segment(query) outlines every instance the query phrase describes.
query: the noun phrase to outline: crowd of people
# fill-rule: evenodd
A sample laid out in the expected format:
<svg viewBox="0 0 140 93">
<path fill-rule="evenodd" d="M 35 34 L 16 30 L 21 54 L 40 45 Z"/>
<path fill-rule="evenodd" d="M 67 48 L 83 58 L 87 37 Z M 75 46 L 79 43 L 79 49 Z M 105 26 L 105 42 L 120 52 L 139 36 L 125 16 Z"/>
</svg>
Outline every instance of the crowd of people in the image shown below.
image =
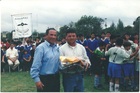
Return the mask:
<svg viewBox="0 0 140 93">
<path fill-rule="evenodd" d="M 41 41 L 40 37 L 33 40 L 31 38 L 26 38 L 22 41 L 13 41 L 15 40 L 9 41 L 10 40 L 1 41 L 1 71 L 3 71 L 5 64 L 8 64 L 14 72 L 19 64 L 20 71 L 30 71 L 31 77 L 34 79 L 38 92 L 52 91 L 59 92 L 60 90 L 60 82 L 59 69 L 61 69 L 61 63 L 59 59 L 60 56 L 72 56 L 79 57 L 85 60 L 84 66 L 88 69 L 84 72 L 76 72 L 72 74 L 66 73 L 62 73 L 63 79 L 63 86 L 65 92 L 83 92 L 84 90 L 83 75 L 86 74 L 94 76 L 94 80 L 93 87 L 97 89 L 103 89 L 102 78 L 103 74 L 105 83 L 109 85 L 109 91 L 111 92 L 115 91 L 118 92 L 123 87 L 125 91 L 139 91 L 139 64 L 140 66 L 139 55 L 140 52 L 139 47 L 139 37 L 138 33 L 131 35 L 127 33 L 121 36 L 117 36 L 113 35 L 109 32 L 106 33 L 102 32 L 101 35 L 96 35 L 95 33 L 91 33 L 91 35 L 86 37 L 82 34 L 76 35 L 75 29 L 70 28 L 66 31 L 66 35 L 61 41 L 57 41 L 57 32 L 54 28 L 50 28 L 46 30 L 46 34 Z"/>
</svg>

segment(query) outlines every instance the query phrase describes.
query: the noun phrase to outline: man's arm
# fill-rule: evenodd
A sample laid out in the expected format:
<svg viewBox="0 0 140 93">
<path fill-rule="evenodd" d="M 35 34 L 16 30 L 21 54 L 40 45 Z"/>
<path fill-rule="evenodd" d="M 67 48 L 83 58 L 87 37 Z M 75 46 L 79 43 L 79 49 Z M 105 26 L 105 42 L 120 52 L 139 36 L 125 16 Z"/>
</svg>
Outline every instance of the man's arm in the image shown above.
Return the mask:
<svg viewBox="0 0 140 93">
<path fill-rule="evenodd" d="M 28 61 L 31 61 L 31 56 L 30 54 Z"/>
<path fill-rule="evenodd" d="M 83 51 L 82 54 L 83 52 L 83 57 L 85 60 L 84 64 L 82 60 L 81 63 L 81 64 L 85 66 L 87 71 L 87 68 L 91 66 L 91 63 L 87 55 L 85 48 L 83 46 L 82 51 Z"/>
<path fill-rule="evenodd" d="M 44 86 L 42 82 L 40 80 L 39 75 L 40 71 L 40 68 L 42 64 L 41 60 L 42 62 L 43 52 L 43 48 L 41 48 L 37 47 L 35 51 L 35 53 L 33 63 L 31 67 L 31 69 L 30 74 L 32 78 L 33 78 L 37 88 L 39 89 L 43 89 L 43 85 Z"/>
</svg>

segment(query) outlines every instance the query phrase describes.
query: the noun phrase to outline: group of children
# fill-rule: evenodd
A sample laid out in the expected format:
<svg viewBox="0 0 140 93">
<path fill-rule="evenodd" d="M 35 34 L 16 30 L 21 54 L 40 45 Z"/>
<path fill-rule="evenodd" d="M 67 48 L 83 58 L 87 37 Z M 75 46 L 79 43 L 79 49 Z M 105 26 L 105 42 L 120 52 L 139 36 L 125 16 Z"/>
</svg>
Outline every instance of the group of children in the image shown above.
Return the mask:
<svg viewBox="0 0 140 93">
<path fill-rule="evenodd" d="M 99 89 L 103 89 L 102 82 L 102 77 L 103 73 L 105 76 L 105 80 L 109 85 L 109 91 L 111 92 L 115 91 L 117 92 L 121 90 L 122 91 L 135 91 L 139 89 L 139 64 L 140 66 L 139 60 L 139 56 L 140 50 L 139 52 L 138 40 L 137 43 L 136 43 L 131 40 L 130 39 L 130 35 L 126 33 L 123 37 L 117 37 L 113 35 L 108 36 L 110 37 L 105 38 L 105 33 L 102 33 L 101 38 L 95 38 L 95 34 L 93 32 L 88 40 L 83 40 L 83 43 L 81 43 L 86 49 L 91 62 L 91 66 L 89 71 L 90 73 L 93 72 L 94 76 L 94 88 Z M 79 40 L 78 43 L 80 42 Z M 138 37 L 138 34 L 137 35 Z"/>
</svg>

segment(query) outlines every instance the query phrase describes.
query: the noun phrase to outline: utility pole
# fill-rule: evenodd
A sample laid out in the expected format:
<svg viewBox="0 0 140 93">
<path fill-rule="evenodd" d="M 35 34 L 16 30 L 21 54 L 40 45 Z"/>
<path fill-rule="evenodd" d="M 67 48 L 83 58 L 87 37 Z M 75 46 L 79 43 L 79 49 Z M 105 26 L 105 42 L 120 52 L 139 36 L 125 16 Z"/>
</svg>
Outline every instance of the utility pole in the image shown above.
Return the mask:
<svg viewBox="0 0 140 93">
<path fill-rule="evenodd" d="M 105 28 L 107 28 L 107 18 L 105 18 Z"/>
</svg>

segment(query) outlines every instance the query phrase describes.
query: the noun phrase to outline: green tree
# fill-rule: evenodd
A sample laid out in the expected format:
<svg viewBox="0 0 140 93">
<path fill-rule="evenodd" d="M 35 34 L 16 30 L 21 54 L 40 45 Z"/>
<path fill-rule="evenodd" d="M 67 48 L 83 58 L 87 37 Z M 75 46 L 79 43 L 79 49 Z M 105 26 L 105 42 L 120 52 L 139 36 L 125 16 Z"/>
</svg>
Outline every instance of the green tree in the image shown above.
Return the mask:
<svg viewBox="0 0 140 93">
<path fill-rule="evenodd" d="M 111 25 L 109 26 L 111 27 L 106 28 L 105 31 L 105 32 L 109 32 L 108 31 L 112 33 L 110 34 L 116 34 L 116 30 L 117 30 L 116 26 L 113 21 Z"/>
<path fill-rule="evenodd" d="M 140 17 L 139 15 L 133 23 L 134 27 L 133 30 L 136 34 L 137 33 L 140 31 Z"/>
<path fill-rule="evenodd" d="M 32 33 L 32 38 L 34 39 L 39 36 L 39 32 L 38 34 L 37 30 L 34 30 Z"/>
<path fill-rule="evenodd" d="M 120 19 L 118 20 L 117 29 L 117 33 L 121 34 L 124 30 L 124 26 L 122 21 Z"/>
<path fill-rule="evenodd" d="M 125 27 L 124 28 L 124 33 L 128 33 L 133 34 L 134 32 L 133 31 L 133 27 L 131 26 L 127 26 Z"/>
<path fill-rule="evenodd" d="M 60 32 L 58 32 L 58 39 L 60 40 L 65 37 L 66 30 L 70 27 L 66 25 L 62 26 L 64 27 L 60 27 Z"/>
<path fill-rule="evenodd" d="M 87 15 L 83 16 L 75 23 L 75 26 L 77 30 L 77 34 L 84 34 L 85 36 L 91 34 L 93 32 L 97 33 L 101 32 L 102 28 L 101 25 L 104 20 L 100 18 L 91 16 L 85 16 Z"/>
<path fill-rule="evenodd" d="M 74 22 L 70 22 L 68 26 L 72 28 L 75 28 L 75 23 Z"/>
</svg>

